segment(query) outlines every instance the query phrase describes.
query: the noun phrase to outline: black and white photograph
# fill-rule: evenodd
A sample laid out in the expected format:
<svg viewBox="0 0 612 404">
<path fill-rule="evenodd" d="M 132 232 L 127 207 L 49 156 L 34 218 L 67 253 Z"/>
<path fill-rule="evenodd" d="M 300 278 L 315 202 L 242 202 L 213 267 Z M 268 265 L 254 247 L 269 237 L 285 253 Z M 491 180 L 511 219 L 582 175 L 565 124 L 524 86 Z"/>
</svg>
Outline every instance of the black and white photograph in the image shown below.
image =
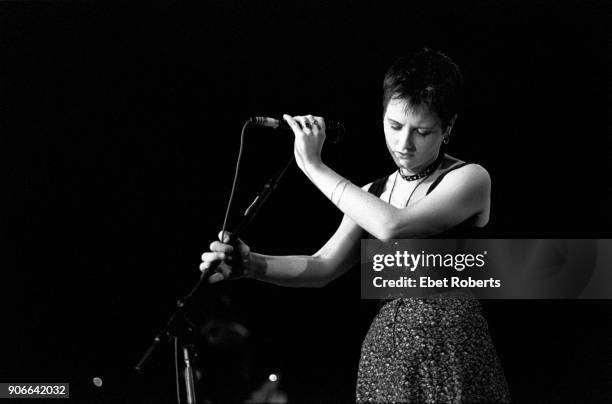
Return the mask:
<svg viewBox="0 0 612 404">
<path fill-rule="evenodd" d="M 153 0 L 145 3 L 86 0 L 0 0 L 0 154 L 6 181 L 2 219 L 2 331 L 0 335 L 0 398 L 18 401 L 44 399 L 83 403 L 612 403 L 612 184 L 608 165 L 612 159 L 609 113 L 609 2 L 598 1 L 297 1 L 277 2 Z"/>
</svg>

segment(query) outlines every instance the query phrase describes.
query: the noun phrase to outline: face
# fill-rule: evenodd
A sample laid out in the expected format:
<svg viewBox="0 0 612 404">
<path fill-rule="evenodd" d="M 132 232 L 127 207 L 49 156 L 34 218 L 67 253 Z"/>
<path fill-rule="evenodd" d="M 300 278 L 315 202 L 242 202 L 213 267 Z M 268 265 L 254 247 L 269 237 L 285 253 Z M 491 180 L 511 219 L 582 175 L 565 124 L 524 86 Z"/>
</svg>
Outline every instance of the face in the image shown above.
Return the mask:
<svg viewBox="0 0 612 404">
<path fill-rule="evenodd" d="M 387 147 L 394 161 L 404 174 L 412 174 L 422 170 L 435 160 L 438 155 L 445 134 L 442 129 L 442 123 L 435 113 L 429 111 L 428 107 L 418 108 L 410 108 L 405 100 L 391 98 L 385 112 L 383 124 Z"/>
</svg>

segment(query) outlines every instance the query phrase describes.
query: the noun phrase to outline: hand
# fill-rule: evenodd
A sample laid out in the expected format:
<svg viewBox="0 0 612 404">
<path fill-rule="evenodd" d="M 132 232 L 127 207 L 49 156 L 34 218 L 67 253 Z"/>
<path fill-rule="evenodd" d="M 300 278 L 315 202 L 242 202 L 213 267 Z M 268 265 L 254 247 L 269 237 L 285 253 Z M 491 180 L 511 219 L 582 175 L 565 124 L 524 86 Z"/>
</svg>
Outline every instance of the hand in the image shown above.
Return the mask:
<svg viewBox="0 0 612 404">
<path fill-rule="evenodd" d="M 295 135 L 294 152 L 296 161 L 301 170 L 308 174 L 308 168 L 322 163 L 321 156 L 321 152 L 325 138 L 325 123 L 323 117 L 315 117 L 311 115 L 292 117 L 286 114 L 283 117 L 291 127 Z"/>
<path fill-rule="evenodd" d="M 215 273 L 209 277 L 209 283 L 215 283 L 222 280 L 229 279 L 237 279 L 245 276 L 245 272 L 249 266 L 251 257 L 250 248 L 238 238 L 235 249 L 229 242 L 231 233 L 226 231 L 219 233 L 219 241 L 215 241 L 210 244 L 210 252 L 206 252 L 201 256 L 202 262 L 199 267 L 202 272 L 210 269 L 214 269 Z"/>
</svg>

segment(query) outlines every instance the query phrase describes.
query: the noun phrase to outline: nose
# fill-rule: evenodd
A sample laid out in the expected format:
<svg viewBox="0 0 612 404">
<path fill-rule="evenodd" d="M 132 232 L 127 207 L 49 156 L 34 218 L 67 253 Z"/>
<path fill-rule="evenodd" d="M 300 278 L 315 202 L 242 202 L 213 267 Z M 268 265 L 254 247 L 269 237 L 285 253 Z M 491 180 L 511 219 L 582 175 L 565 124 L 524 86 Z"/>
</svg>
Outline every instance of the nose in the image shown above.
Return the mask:
<svg viewBox="0 0 612 404">
<path fill-rule="evenodd" d="M 400 133 L 398 137 L 398 142 L 397 146 L 399 147 L 399 151 L 403 152 L 410 151 L 415 151 L 414 140 L 414 133 L 408 127 L 404 127 Z"/>
</svg>

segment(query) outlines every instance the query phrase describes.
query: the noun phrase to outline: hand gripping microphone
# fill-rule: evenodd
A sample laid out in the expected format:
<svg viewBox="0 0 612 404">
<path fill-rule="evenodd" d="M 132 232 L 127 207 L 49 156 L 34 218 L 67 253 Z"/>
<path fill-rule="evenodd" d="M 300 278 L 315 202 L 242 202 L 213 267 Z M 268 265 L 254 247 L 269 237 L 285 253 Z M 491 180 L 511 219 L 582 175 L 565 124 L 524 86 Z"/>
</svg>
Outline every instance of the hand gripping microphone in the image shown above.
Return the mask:
<svg viewBox="0 0 612 404">
<path fill-rule="evenodd" d="M 338 144 L 345 133 L 345 127 L 338 121 L 325 119 L 325 126 L 326 140 L 334 144 Z M 251 117 L 250 122 L 255 125 L 284 131 L 288 131 L 292 132 L 292 130 L 288 123 L 283 119 L 278 119 L 267 117 Z"/>
</svg>

